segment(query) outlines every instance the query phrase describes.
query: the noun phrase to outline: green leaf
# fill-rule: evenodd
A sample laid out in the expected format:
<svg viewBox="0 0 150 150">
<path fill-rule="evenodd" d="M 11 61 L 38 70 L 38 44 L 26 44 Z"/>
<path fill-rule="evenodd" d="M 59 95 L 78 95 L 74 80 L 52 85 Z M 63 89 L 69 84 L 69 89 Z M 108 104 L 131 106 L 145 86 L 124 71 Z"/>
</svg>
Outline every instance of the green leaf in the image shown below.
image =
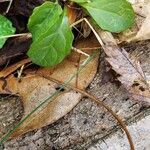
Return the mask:
<svg viewBox="0 0 150 150">
<path fill-rule="evenodd" d="M 0 48 L 2 48 L 4 44 L 7 39 L 8 38 L 3 38 L 3 36 L 11 35 L 15 33 L 16 30 L 15 29 L 12 25 L 12 23 L 5 17 L 1 15 L 0 16 Z"/>
<path fill-rule="evenodd" d="M 73 35 L 69 26 L 68 17 L 67 19 L 66 13 L 63 13 L 57 20 L 54 25 L 50 27 L 52 28 L 47 29 L 49 30 L 45 32 L 35 41 L 34 40 L 28 52 L 28 55 L 35 64 L 46 67 L 49 66 L 53 66 L 59 63 L 70 53 L 72 45 L 73 39 Z M 49 17 L 48 19 L 51 21 Z M 42 25 L 41 28 L 43 28 Z M 55 13 L 54 11 L 53 13 Z"/>
<path fill-rule="evenodd" d="M 77 3 L 81 3 L 90 2 L 89 0 L 70 0 Z"/>
<path fill-rule="evenodd" d="M 55 3 L 50 2 L 46 2 L 41 5 L 42 6 L 37 7 L 34 9 L 32 14 L 29 19 L 28 24 L 28 28 L 31 33 L 32 33 L 32 37 L 33 41 L 37 40 L 41 35 L 46 33 L 57 21 L 60 17 L 60 16 L 62 13 L 63 12 L 60 6 L 61 5 L 59 5 Z"/>
<path fill-rule="evenodd" d="M 117 32 L 117 33 L 125 30 L 129 28 L 133 25 L 135 17 L 135 15 L 132 7 L 129 2 L 128 2 L 125 0 L 89 0 L 92 2 L 89 2 L 83 3 L 82 0 L 71 0 L 78 3 L 83 7 L 85 8 L 95 21 L 102 29 L 107 30 L 111 32 Z"/>
</svg>

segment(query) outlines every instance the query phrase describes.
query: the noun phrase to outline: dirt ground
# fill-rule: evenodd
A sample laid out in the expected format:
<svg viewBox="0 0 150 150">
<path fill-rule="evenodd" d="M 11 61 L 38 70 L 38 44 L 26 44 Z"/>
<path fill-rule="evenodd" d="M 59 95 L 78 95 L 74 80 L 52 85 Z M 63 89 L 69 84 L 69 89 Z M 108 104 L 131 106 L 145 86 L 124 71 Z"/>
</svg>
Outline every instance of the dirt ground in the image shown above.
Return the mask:
<svg viewBox="0 0 150 150">
<path fill-rule="evenodd" d="M 43 128 L 26 134 L 14 140 L 9 141 L 5 143 L 1 149 L 4 150 L 78 150 L 82 149 L 99 150 L 109 149 L 109 147 L 101 148 L 99 146 L 95 147 L 98 143 L 104 143 L 108 146 L 111 142 L 108 140 L 112 140 L 112 145 L 116 138 L 112 139 L 110 137 L 115 134 L 119 140 L 125 134 L 120 131 L 120 128 L 109 112 L 102 108 L 97 107 L 95 104 L 85 97 L 71 112 L 56 122 L 50 125 Z M 148 117 L 150 114 L 150 108 L 144 103 L 135 101 L 131 97 L 126 90 L 116 79 L 116 75 L 110 68 L 110 67 L 104 59 L 105 56 L 102 51 L 99 62 L 99 67 L 96 75 L 94 79 L 88 88 L 87 91 L 93 94 L 97 97 L 101 99 L 108 105 L 125 121 L 127 125 L 134 125 L 134 123 L 138 124 L 142 119 Z M 140 58 L 142 65 L 143 69 L 150 73 L 150 41 L 145 41 L 147 42 L 142 42 L 130 44 L 125 44 L 125 48 L 128 52 L 133 53 L 140 54 L 139 58 Z M 122 139 L 127 143 L 121 145 L 121 148 L 115 149 L 120 150 L 124 150 L 129 149 L 126 139 Z M 144 150 L 147 148 L 140 145 L 143 147 L 139 150 Z M 132 136 L 134 136 L 135 132 L 132 132 Z M 150 132 L 150 128 L 148 131 L 142 131 L 145 132 Z M 140 136 L 141 135 L 135 135 Z"/>
</svg>

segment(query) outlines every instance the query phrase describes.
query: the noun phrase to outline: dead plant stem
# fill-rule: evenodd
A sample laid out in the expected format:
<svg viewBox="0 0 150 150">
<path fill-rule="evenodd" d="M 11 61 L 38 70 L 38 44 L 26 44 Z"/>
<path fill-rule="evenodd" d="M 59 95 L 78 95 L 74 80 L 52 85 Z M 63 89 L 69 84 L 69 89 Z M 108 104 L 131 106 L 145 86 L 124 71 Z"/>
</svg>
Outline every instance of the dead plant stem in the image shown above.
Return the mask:
<svg viewBox="0 0 150 150">
<path fill-rule="evenodd" d="M 102 106 L 109 112 L 111 113 L 113 117 L 117 120 L 122 129 L 125 131 L 127 138 L 129 142 L 130 148 L 130 150 L 135 150 L 132 138 L 125 124 L 122 120 L 123 119 L 120 119 L 116 113 L 108 106 L 101 100 L 95 97 L 94 95 L 90 94 L 87 92 L 83 90 L 73 86 L 69 85 L 67 85 L 67 86 L 76 91 L 87 97 L 89 97 L 93 102 L 97 104 L 97 106 L 100 106 L 98 107 Z M 62 84 L 64 83 L 53 78 L 45 76 L 46 75 L 40 75 L 43 77 L 58 84 Z"/>
</svg>

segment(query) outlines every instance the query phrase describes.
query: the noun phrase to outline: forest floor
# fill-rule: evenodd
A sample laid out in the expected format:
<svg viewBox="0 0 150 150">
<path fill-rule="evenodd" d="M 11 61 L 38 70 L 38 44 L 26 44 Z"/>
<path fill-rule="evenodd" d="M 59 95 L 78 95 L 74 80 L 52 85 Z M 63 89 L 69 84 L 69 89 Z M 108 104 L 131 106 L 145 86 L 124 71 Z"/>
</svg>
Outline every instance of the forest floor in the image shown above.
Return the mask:
<svg viewBox="0 0 150 150">
<path fill-rule="evenodd" d="M 63 105 L 67 105 L 69 100 L 73 100 L 75 93 L 78 97 L 76 101 L 69 107 L 63 115 L 60 107 L 60 118 L 59 113 L 50 120 L 43 119 L 42 117 L 34 120 L 33 122 L 34 126 L 30 124 L 25 126 L 25 131 L 19 130 L 18 134 L 20 136 L 13 139 L 9 140 L 0 146 L 0 150 L 88 150 L 129 150 L 130 148 L 126 135 L 121 129 L 117 122 L 113 117 L 110 112 L 103 108 L 98 106 L 87 97 L 79 95 L 78 96 L 75 90 L 71 97 L 66 103 L 64 101 Z M 135 146 L 135 150 L 150 150 L 150 109 L 149 105 L 141 100 L 138 101 L 133 98 L 130 93 L 118 80 L 118 74 L 113 70 L 111 66 L 106 60 L 106 55 L 101 48 L 99 56 L 98 67 L 97 66 L 97 59 L 94 63 L 93 71 L 92 75 L 86 75 L 82 82 L 88 84 L 83 86 L 83 90 L 86 87 L 87 92 L 94 95 L 110 107 L 125 123 L 133 139 L 133 142 Z M 26 112 L 24 112 L 23 103 L 19 100 L 14 99 L 10 96 L 11 101 L 7 100 L 3 101 L 4 91 L 9 93 L 12 85 L 13 92 L 15 92 L 13 84 L 17 81 L 17 85 L 22 84 L 20 80 L 14 79 L 16 74 L 13 72 L 5 77 L 7 82 L 1 77 L 1 72 L 0 73 L 0 120 L 1 118 L 0 127 L 0 136 L 8 130 L 4 128 L 3 120 L 10 123 L 13 127 L 19 122 L 21 118 Z M 27 56 L 25 55 L 31 44 L 31 38 L 23 38 L 17 37 L 8 39 L 6 43 L 0 52 L 0 67 L 1 71 L 11 65 L 16 63 L 22 60 L 26 60 Z M 27 24 L 28 19 L 31 14 L 34 7 L 42 4 L 45 0 L 26 1 L 14 0 L 9 12 L 6 16 L 11 20 L 16 29 L 16 33 L 28 33 Z M 123 42 L 119 46 L 125 49 L 130 54 L 134 54 L 133 57 L 138 55 L 143 71 L 150 74 L 150 40 L 143 40 L 145 41 L 127 43 Z M 0 5 L 0 12 L 2 15 L 8 4 L 7 2 Z M 53 111 L 53 104 L 43 117 L 50 116 L 54 116 L 48 113 Z M 33 69 L 40 68 L 34 65 L 31 68 L 27 66 L 29 72 Z M 41 88 L 41 93 L 43 93 L 51 90 L 50 88 L 45 90 Z M 27 79 L 23 71 L 24 82 Z M 26 93 L 25 97 L 30 97 L 30 93 Z M 30 99 L 33 98 L 33 105 L 35 98 L 33 94 Z M 67 66 L 63 65 L 59 68 L 64 68 Z M 32 104 L 28 110 L 33 109 Z M 25 84 L 26 89 L 28 89 L 28 84 Z M 37 121 L 41 122 L 36 127 Z M 44 80 L 42 84 L 49 82 Z M 40 119 L 45 121 L 44 123 L 39 121 Z M 82 41 L 88 40 L 90 36 Z M 62 74 L 67 76 L 64 71 Z M 75 61 L 77 59 L 75 55 L 74 57 Z M 13 77 L 13 83 L 10 82 Z M 78 66 L 74 65 L 73 69 Z M 74 61 L 72 57 L 69 59 Z M 6 112 L 10 112 L 9 116 Z M 142 93 L 143 89 L 140 89 Z M 83 100 L 80 100 L 81 96 Z M 79 60 L 79 65 L 81 60 Z M 53 89 L 57 87 L 53 87 Z"/>
<path fill-rule="evenodd" d="M 9 141 L 4 144 L 4 150 L 45 150 L 51 150 L 49 149 L 56 150 L 78 149 L 101 150 L 129 150 L 129 146 L 126 137 L 109 112 L 102 108 L 98 107 L 87 98 L 83 98 L 81 102 L 69 113 L 65 116 L 54 123 L 41 129 L 30 132 L 14 140 Z M 87 89 L 87 91 L 93 94 L 104 101 L 107 104 L 124 120 L 128 127 L 134 142 L 136 150 L 150 150 L 150 139 L 149 135 L 150 131 L 150 107 L 148 107 L 141 102 L 135 100 L 128 95 L 126 90 L 120 83 L 115 81 L 114 75 L 112 70 L 106 72 L 106 66 L 108 65 L 103 56 L 105 54 L 101 53 L 99 61 L 99 65 L 97 73 L 94 79 L 90 85 Z M 140 42 L 132 44 L 127 44 L 123 47 L 129 52 L 138 51 L 144 52 L 140 59 L 149 64 L 150 62 L 150 41 Z M 150 66 L 148 64 L 146 68 L 150 70 Z"/>
</svg>

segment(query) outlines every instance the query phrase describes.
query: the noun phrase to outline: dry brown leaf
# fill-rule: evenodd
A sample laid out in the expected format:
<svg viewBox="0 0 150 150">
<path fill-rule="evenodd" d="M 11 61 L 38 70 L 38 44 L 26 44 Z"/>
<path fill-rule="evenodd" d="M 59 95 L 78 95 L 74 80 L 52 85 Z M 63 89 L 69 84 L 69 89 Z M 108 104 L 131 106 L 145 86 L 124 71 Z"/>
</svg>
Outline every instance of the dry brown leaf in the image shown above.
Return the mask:
<svg viewBox="0 0 150 150">
<path fill-rule="evenodd" d="M 21 79 L 21 82 L 11 74 L 7 79 L 7 85 L 5 89 L 10 91 L 13 93 L 17 93 L 21 96 L 23 100 L 24 112 L 23 118 L 28 114 L 43 101 L 47 98 L 59 88 L 59 85 L 42 77 L 42 75 L 49 76 L 47 77 L 52 77 L 62 82 L 66 81 L 70 77 L 78 70 L 78 62 L 82 63 L 86 58 L 86 57 L 79 54 L 73 52 L 71 56 L 66 59 L 59 65 L 53 68 L 45 68 L 39 69 L 35 74 L 35 71 L 29 71 L 25 72 L 28 73 L 25 77 Z M 22 134 L 35 129 L 40 128 L 54 122 L 69 112 L 81 99 L 82 95 L 72 90 L 68 89 L 64 89 L 65 91 L 63 92 L 54 100 L 45 104 L 42 108 L 34 113 L 31 117 L 20 126 L 12 136 L 12 137 L 16 137 Z M 78 77 L 78 87 L 81 89 L 85 89 L 93 79 L 97 70 L 98 62 L 98 56 L 88 64 L 81 72 Z M 93 40 L 96 38 L 91 37 L 90 39 L 82 40 L 75 46 L 81 48 L 94 47 L 98 46 L 98 42 Z M 76 78 L 71 83 L 71 85 L 76 86 Z M 90 54 L 94 51 L 90 49 L 85 51 Z M 0 81 L 1 88 L 3 83 Z M 6 92 L 5 90 L 1 89 L 1 91 Z"/>
<path fill-rule="evenodd" d="M 147 13 L 147 9 L 146 11 L 145 7 L 149 0 L 129 0 L 132 5 L 133 9 L 134 9 L 135 13 L 141 16 L 146 17 Z"/>
<path fill-rule="evenodd" d="M 149 13 L 142 25 L 136 36 L 132 39 L 134 40 L 138 40 L 136 41 L 142 40 L 146 40 L 150 39 L 150 13 Z M 150 7 L 149 8 L 150 10 Z"/>
<path fill-rule="evenodd" d="M 28 36 L 30 35 L 25 35 L 27 36 L 22 36 L 14 38 L 12 38 L 8 39 L 8 43 L 7 41 L 5 45 L 0 51 L 0 66 L 6 66 L 6 64 L 10 64 L 10 63 L 15 61 L 16 63 L 16 60 L 21 60 L 21 58 L 23 58 L 25 54 L 30 47 L 31 43 L 31 37 Z"/>
<path fill-rule="evenodd" d="M 125 41 L 129 42 L 133 40 L 133 39 L 136 35 L 139 30 L 139 28 L 140 28 L 142 24 L 145 19 L 146 15 L 144 11 L 146 9 L 142 9 L 144 8 L 144 0 L 127 0 L 131 3 L 134 10 L 137 15 L 136 14 L 135 24 L 130 28 L 118 34 L 117 34 L 116 38 L 114 34 L 114 36 L 116 39 L 117 43 L 121 43 Z"/>
<path fill-rule="evenodd" d="M 70 25 L 74 23 L 77 19 L 80 13 L 79 14 L 79 9 L 78 12 L 76 8 L 74 7 L 77 7 L 73 5 L 75 4 L 71 4 L 71 5 L 66 6 L 67 10 L 67 14 L 69 22 Z"/>
<path fill-rule="evenodd" d="M 135 10 L 142 16 L 146 18 L 145 19 L 142 24 L 139 30 L 136 35 L 136 36 L 129 40 L 145 40 L 150 39 L 150 27 L 149 29 L 150 25 L 150 2 L 149 0 L 145 1 L 147 0 L 143 1 L 143 3 L 139 4 L 139 7 L 140 8 Z M 138 6 L 136 7 L 134 8 L 138 8 Z M 142 9 L 141 10 L 141 11 L 138 10 Z"/>
<path fill-rule="evenodd" d="M 99 32 L 100 35 L 105 44 L 103 48 L 105 52 L 108 57 L 107 60 L 115 71 L 120 75 L 119 80 L 126 88 L 132 95 L 135 98 L 141 101 L 144 101 L 149 103 L 150 105 L 150 74 L 148 74 L 144 73 L 141 67 L 140 63 L 137 59 L 137 58 L 132 55 L 131 57 L 124 49 L 120 49 L 114 41 L 113 38 L 110 33 L 106 32 Z"/>
<path fill-rule="evenodd" d="M 22 60 L 6 68 L 1 71 L 0 72 L 0 78 L 5 78 L 9 75 L 11 74 L 19 68 L 24 65 L 31 62 L 31 60 L 29 59 L 26 59 Z"/>
<path fill-rule="evenodd" d="M 150 1 L 148 0 L 131 0 L 132 5 L 136 14 L 137 14 L 136 17 L 135 25 L 132 28 L 125 31 L 117 35 L 119 36 L 117 37 L 119 41 L 118 43 L 125 41 L 129 42 L 133 41 L 137 41 L 150 39 Z"/>
</svg>

